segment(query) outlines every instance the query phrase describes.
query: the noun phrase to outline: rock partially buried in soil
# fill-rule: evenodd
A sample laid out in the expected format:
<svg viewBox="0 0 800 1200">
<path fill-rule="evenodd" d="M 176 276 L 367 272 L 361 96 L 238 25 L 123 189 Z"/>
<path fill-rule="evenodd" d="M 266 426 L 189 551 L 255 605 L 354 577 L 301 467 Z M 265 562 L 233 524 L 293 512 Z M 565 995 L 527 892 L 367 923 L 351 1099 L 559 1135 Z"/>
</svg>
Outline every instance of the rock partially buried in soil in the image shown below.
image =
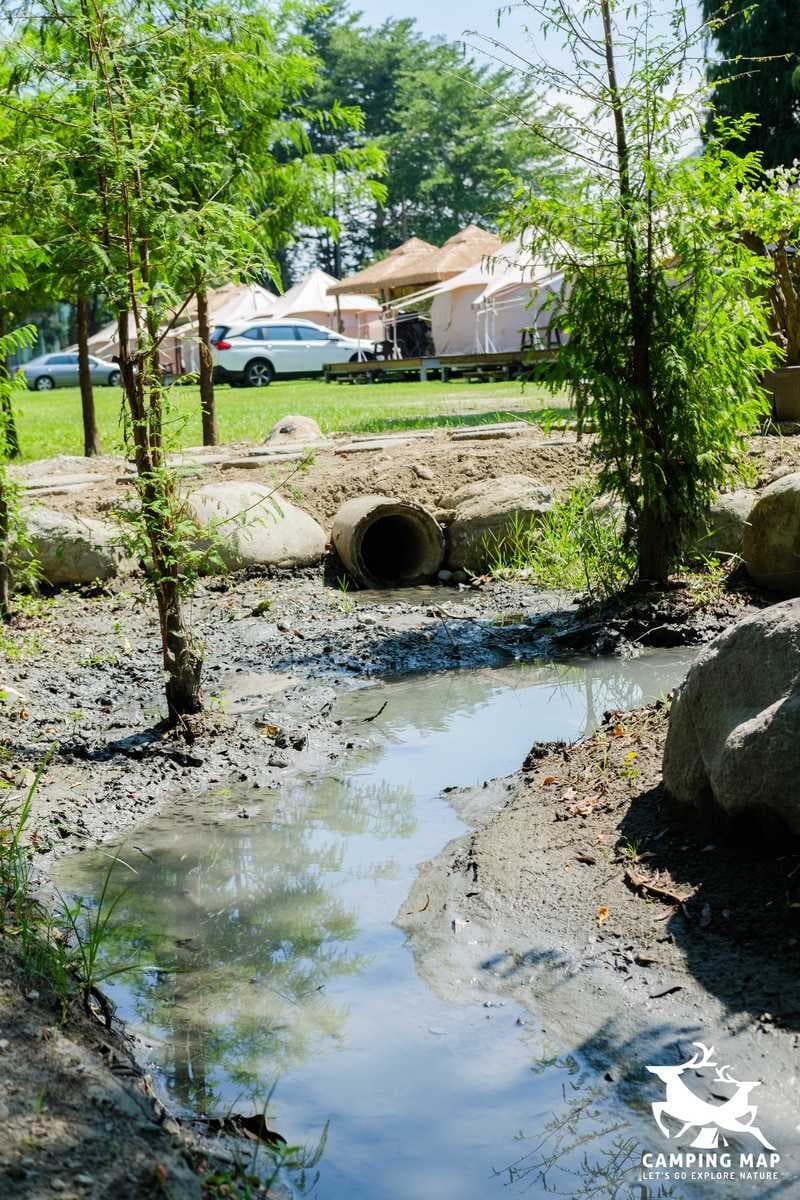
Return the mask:
<svg viewBox="0 0 800 1200">
<path fill-rule="evenodd" d="M 44 581 L 52 586 L 86 584 L 98 581 L 105 582 L 131 570 L 134 565 L 115 542 L 119 535 L 114 526 L 93 518 L 79 517 L 37 507 L 25 511 L 25 521 L 32 543 L 34 557 L 39 561 Z"/>
<path fill-rule="evenodd" d="M 760 586 L 789 595 L 800 595 L 800 472 L 781 477 L 764 490 L 751 512 L 744 533 L 744 559 L 751 578 Z"/>
<path fill-rule="evenodd" d="M 708 814 L 721 813 L 743 827 L 751 837 L 787 829 L 800 836 L 800 600 L 790 600 L 743 619 L 712 642 L 694 664 L 673 703 L 662 771 L 666 793 L 676 802 Z"/>
<path fill-rule="evenodd" d="M 553 494 L 551 489 L 524 475 L 507 475 L 492 480 L 472 482 L 449 496 L 443 497 L 440 503 L 443 510 L 452 513 L 447 532 L 447 567 L 452 570 L 464 569 L 474 571 L 483 570 L 487 565 L 492 545 L 510 534 L 519 523 L 525 527 L 540 520 L 552 507 Z"/>
<path fill-rule="evenodd" d="M 359 583 L 366 587 L 410 586 L 428 581 L 440 571 L 444 556 L 444 534 L 434 516 L 421 505 L 380 495 L 370 495 L 352 499 L 342 506 L 334 520 L 332 539 L 335 548 L 348 573 Z"/>
<path fill-rule="evenodd" d="M 240 569 L 251 566 L 303 567 L 313 565 L 321 561 L 325 553 L 326 539 L 323 529 L 312 517 L 266 487 L 247 483 L 232 482 L 205 485 L 191 495 L 188 502 L 191 513 L 201 527 L 212 530 L 220 542 L 220 556 L 228 569 Z"/>
<path fill-rule="evenodd" d="M 310 442 L 322 439 L 322 432 L 316 421 L 309 417 L 295 414 L 289 414 L 275 423 L 266 438 L 264 444 L 277 445 L 288 443 Z"/>
<path fill-rule="evenodd" d="M 745 530 L 748 524 L 751 512 L 759 497 L 755 491 L 743 489 L 719 497 L 709 510 L 705 519 L 701 521 L 692 541 L 692 555 L 703 558 L 718 556 L 725 558 L 743 555 Z"/>
</svg>

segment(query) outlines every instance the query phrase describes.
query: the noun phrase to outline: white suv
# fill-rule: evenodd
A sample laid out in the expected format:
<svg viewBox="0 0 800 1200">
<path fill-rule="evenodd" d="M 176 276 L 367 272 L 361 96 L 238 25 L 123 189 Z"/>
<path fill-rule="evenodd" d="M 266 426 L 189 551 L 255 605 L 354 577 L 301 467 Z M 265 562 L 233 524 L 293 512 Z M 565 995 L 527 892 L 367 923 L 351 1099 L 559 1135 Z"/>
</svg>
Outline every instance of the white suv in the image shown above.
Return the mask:
<svg viewBox="0 0 800 1200">
<path fill-rule="evenodd" d="M 310 321 L 263 318 L 228 327 L 217 326 L 212 336 L 212 354 L 215 378 L 219 381 L 242 382 L 249 386 L 267 386 L 277 377 L 313 375 L 321 373 L 326 364 L 373 359 L 372 343 L 347 337 Z"/>
</svg>

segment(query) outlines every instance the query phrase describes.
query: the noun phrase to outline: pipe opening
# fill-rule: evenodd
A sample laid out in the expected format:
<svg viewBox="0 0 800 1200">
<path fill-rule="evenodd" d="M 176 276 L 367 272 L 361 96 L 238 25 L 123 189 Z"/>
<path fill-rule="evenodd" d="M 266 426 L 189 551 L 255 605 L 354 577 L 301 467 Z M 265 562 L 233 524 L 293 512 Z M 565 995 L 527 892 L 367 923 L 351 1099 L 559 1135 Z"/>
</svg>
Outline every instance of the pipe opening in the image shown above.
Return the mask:
<svg viewBox="0 0 800 1200">
<path fill-rule="evenodd" d="M 435 518 L 420 505 L 377 495 L 369 495 L 346 502 L 335 518 L 332 539 L 343 565 L 357 582 L 366 587 L 409 586 L 427 581 L 436 575 L 442 564 L 444 553 L 444 535 Z"/>
<path fill-rule="evenodd" d="M 422 577 L 428 573 L 431 550 L 431 540 L 427 529 L 412 515 L 400 514 L 380 517 L 371 524 L 364 533 L 360 550 L 360 556 L 367 574 L 376 581 L 382 583 L 403 582 Z"/>
</svg>

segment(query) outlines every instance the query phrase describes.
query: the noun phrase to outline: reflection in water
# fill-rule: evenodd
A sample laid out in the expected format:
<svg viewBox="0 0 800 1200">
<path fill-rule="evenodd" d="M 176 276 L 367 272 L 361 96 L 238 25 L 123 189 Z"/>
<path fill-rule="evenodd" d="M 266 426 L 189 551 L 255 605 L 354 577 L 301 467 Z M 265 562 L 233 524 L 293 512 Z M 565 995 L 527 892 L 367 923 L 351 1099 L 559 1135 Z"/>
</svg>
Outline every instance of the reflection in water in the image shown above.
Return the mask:
<svg viewBox="0 0 800 1200">
<path fill-rule="evenodd" d="M 513 1161 L 521 1185 L 539 1168 L 521 1165 L 513 1131 L 536 1120 L 540 1130 L 563 1096 L 561 1066 L 535 1076 L 528 1065 L 542 1047 L 509 1006 L 486 1012 L 486 983 L 474 984 L 475 1003 L 456 1005 L 434 995 L 417 975 L 405 936 L 393 925 L 417 866 L 465 828 L 441 793 L 446 786 L 475 784 L 518 768 L 533 741 L 580 737 L 609 708 L 635 706 L 675 685 L 689 664 L 687 658 L 671 653 L 634 660 L 445 673 L 363 689 L 340 702 L 339 715 L 359 737 L 372 736 L 375 744 L 322 775 L 290 784 L 253 807 L 253 792 L 247 793 L 249 818 L 239 816 L 237 796 L 220 792 L 176 807 L 140 828 L 120 852 L 136 873 L 116 868 L 115 886 L 125 889 L 109 957 L 129 961 L 133 950 L 148 968 L 112 990 L 122 1015 L 151 1038 L 163 1084 L 183 1108 L 198 1112 L 266 1095 L 277 1078 L 274 1123 L 293 1141 L 311 1140 L 332 1122 L 318 1192 L 322 1200 L 481 1200 L 508 1185 L 492 1169 Z M 90 897 L 98 894 L 109 859 L 86 853 L 61 865 L 59 884 Z M 581 1140 L 567 1144 L 567 1167 L 583 1174 Z M 613 1125 L 602 1135 L 604 1152 L 612 1145 Z M 386 709 L 374 722 L 364 725 L 386 699 Z"/>
<path fill-rule="evenodd" d="M 409 790 L 373 784 L 360 788 L 328 777 L 313 789 L 289 790 L 265 803 L 256 819 L 218 818 L 225 801 L 212 795 L 150 823 L 136 835 L 136 850 L 122 848 L 122 859 L 136 867 L 135 882 L 119 867 L 114 877 L 121 897 L 107 954 L 114 960 L 133 950 L 139 961 L 152 965 L 137 983 L 135 1007 L 141 1024 L 158 1030 L 163 1046 L 161 1065 L 173 1096 L 183 1107 L 206 1113 L 217 1099 L 212 1081 L 222 1063 L 227 1078 L 248 1094 L 263 1088 L 262 1064 L 269 1061 L 271 1078 L 314 1052 L 323 1040 L 340 1038 L 347 1012 L 327 999 L 326 990 L 332 979 L 361 971 L 367 959 L 352 944 L 357 931 L 356 916 L 329 884 L 343 875 L 346 839 L 367 835 L 381 841 L 405 837 L 413 826 L 413 798 Z M 367 879 L 393 869 L 391 861 L 375 860 L 363 869 Z M 80 865 L 92 871 L 93 863 L 85 858 Z"/>
</svg>

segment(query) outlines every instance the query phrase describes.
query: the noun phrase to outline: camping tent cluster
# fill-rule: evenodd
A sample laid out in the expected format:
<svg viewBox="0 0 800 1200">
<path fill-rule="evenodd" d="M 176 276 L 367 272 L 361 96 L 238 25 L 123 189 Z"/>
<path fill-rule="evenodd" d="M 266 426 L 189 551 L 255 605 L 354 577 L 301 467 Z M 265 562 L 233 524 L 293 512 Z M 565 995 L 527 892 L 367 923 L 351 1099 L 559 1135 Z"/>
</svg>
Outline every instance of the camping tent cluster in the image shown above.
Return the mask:
<svg viewBox="0 0 800 1200">
<path fill-rule="evenodd" d="M 280 297 L 259 285 L 229 283 L 207 293 L 210 327 L 229 326 L 274 317 L 306 319 L 369 342 L 379 340 L 384 336 L 380 303 L 369 295 L 353 294 L 340 298 L 330 295 L 328 289 L 338 281 L 321 270 L 315 270 Z M 165 335 L 161 347 L 161 357 L 175 376 L 198 371 L 199 349 L 196 300 L 192 300 L 178 316 Z M 117 322 L 111 322 L 89 338 L 89 352 L 104 358 L 112 358 L 120 353 Z"/>
<path fill-rule="evenodd" d="M 396 329 L 398 323 L 428 313 L 434 350 L 439 355 L 519 351 L 524 337 L 536 344 L 546 344 L 551 337 L 549 305 L 553 294 L 560 292 L 564 279 L 520 241 L 502 244 L 499 238 L 471 224 L 439 249 L 417 238 L 410 239 L 381 260 L 330 288 L 331 293 L 344 297 L 358 288 L 381 298 L 388 327 Z"/>
<path fill-rule="evenodd" d="M 274 317 L 306 319 L 370 343 L 392 341 L 407 353 L 409 339 L 398 335 L 398 326 L 429 323 L 434 351 L 440 355 L 518 351 L 531 330 L 540 343 L 550 336 L 548 302 L 564 281 L 520 242 L 502 244 L 497 236 L 470 224 L 439 248 L 417 238 L 411 238 L 380 260 L 341 282 L 317 268 L 280 297 L 259 285 L 229 283 L 207 293 L 211 328 Z M 199 349 L 196 300 L 191 300 L 165 332 L 161 348 L 162 359 L 175 376 L 198 371 Z M 115 321 L 89 337 L 90 352 L 109 359 L 120 353 L 117 326 Z"/>
<path fill-rule="evenodd" d="M 493 256 L 442 284 L 432 293 L 430 310 L 433 337 L 437 352 L 442 355 L 468 354 L 473 352 L 490 353 L 519 350 L 525 336 L 533 345 L 546 346 L 554 335 L 550 325 L 552 296 L 560 292 L 564 276 L 553 272 L 546 262 L 534 257 L 519 242 L 502 245 Z"/>
</svg>

